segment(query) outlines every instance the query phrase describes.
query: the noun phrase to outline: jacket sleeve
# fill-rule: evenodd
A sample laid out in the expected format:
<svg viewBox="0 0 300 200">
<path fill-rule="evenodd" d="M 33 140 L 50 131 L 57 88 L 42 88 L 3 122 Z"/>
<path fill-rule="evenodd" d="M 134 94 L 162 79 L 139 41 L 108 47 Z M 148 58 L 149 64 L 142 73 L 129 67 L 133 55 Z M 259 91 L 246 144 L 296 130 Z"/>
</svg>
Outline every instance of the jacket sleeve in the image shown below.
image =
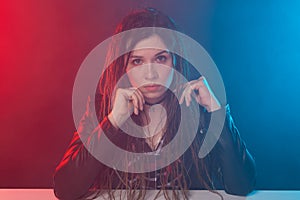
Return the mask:
<svg viewBox="0 0 300 200">
<path fill-rule="evenodd" d="M 220 136 L 216 144 L 211 153 L 210 157 L 213 157 L 214 163 L 215 166 L 212 167 L 214 176 L 220 180 L 222 186 L 226 192 L 230 194 L 244 196 L 248 194 L 254 190 L 256 179 L 256 167 L 255 162 L 253 158 L 247 149 L 245 144 L 241 137 L 237 128 L 230 114 L 230 110 L 229 105 L 227 105 L 220 110 L 214 112 L 225 112 L 225 120 L 223 128 Z"/>
<path fill-rule="evenodd" d="M 104 132 L 112 137 L 117 137 L 116 135 L 117 131 L 106 117 L 98 124 L 98 120 L 93 120 L 91 111 L 90 107 L 93 106 L 93 101 L 89 100 L 86 112 L 80 122 L 77 132 L 75 132 L 72 140 L 62 160 L 55 170 L 53 179 L 54 181 L 54 192 L 56 196 L 60 199 L 79 199 L 87 195 L 89 190 L 95 182 L 96 178 L 101 177 L 99 174 L 104 173 L 108 170 L 108 167 L 103 164 L 96 159 L 90 152 L 91 149 L 95 149 L 100 143 L 100 138 L 102 133 Z"/>
</svg>

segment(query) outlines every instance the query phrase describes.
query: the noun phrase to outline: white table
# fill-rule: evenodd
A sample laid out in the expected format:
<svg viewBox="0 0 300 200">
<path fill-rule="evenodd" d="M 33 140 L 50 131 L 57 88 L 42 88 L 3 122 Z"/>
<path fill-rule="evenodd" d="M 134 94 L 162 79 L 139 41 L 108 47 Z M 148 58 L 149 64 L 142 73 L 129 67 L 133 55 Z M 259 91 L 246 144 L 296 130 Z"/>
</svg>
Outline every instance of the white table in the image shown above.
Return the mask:
<svg viewBox="0 0 300 200">
<path fill-rule="evenodd" d="M 256 191 L 246 197 L 242 197 L 230 195 L 227 194 L 223 191 L 219 191 L 223 196 L 225 200 L 300 200 L 300 190 L 260 190 L 261 191 Z M 3 200 L 57 200 L 57 198 L 55 197 L 52 189 L 0 189 L 0 199 Z M 191 193 L 190 199 L 195 200 L 203 199 L 206 200 L 220 200 L 219 196 L 216 195 L 208 191 L 202 190 L 193 190 L 189 193 Z M 147 199 L 152 199 L 156 193 L 156 191 L 150 191 Z M 159 199 L 162 200 L 164 199 L 162 195 Z M 96 200 L 101 200 L 104 199 L 100 197 Z"/>
</svg>

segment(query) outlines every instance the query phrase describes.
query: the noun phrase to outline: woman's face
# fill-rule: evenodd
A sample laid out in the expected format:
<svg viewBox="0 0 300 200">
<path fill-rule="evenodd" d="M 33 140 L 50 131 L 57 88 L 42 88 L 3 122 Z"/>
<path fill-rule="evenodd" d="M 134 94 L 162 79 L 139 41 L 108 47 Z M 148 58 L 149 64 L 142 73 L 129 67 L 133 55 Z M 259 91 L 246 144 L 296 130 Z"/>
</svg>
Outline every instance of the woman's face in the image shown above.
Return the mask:
<svg viewBox="0 0 300 200">
<path fill-rule="evenodd" d="M 156 103 L 163 99 L 167 88 L 169 87 L 172 81 L 174 72 L 173 65 L 173 61 L 172 56 L 161 39 L 158 35 L 153 35 L 149 37 L 140 41 L 135 45 L 134 49 L 138 49 L 132 51 L 129 58 L 128 63 L 126 70 L 129 80 L 132 86 L 140 90 L 144 96 L 146 102 L 151 103 Z M 145 48 L 148 46 L 152 46 L 154 45 L 158 48 Z"/>
</svg>

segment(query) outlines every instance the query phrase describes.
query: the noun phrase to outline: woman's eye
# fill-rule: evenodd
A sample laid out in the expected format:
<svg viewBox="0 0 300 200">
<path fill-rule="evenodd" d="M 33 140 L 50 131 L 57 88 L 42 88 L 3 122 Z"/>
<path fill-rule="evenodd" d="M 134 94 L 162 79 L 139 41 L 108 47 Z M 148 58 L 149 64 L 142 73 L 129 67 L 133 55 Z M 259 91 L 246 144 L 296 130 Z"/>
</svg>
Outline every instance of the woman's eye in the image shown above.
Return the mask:
<svg viewBox="0 0 300 200">
<path fill-rule="evenodd" d="M 135 65 L 141 65 L 142 64 L 142 60 L 140 59 L 134 59 L 133 61 L 132 59 L 132 64 Z"/>
<path fill-rule="evenodd" d="M 164 63 L 167 59 L 167 57 L 163 55 L 161 55 L 156 58 L 157 62 L 162 63 Z"/>
</svg>

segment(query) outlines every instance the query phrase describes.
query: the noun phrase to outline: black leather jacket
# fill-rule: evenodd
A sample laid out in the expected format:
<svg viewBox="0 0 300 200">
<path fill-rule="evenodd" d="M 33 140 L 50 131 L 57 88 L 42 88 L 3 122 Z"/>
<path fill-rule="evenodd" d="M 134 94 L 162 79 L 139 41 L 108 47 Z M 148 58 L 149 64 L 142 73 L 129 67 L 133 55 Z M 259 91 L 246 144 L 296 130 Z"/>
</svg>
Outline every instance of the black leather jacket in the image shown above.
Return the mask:
<svg viewBox="0 0 300 200">
<path fill-rule="evenodd" d="M 106 173 L 108 167 L 100 162 L 91 155 L 85 145 L 96 146 L 99 139 L 99 135 L 97 135 L 97 127 L 100 126 L 104 132 L 111 136 L 110 139 L 118 141 L 121 146 L 124 140 L 117 134 L 118 132 L 106 117 L 102 120 L 100 124 L 91 121 L 91 112 L 88 108 L 77 130 L 74 134 L 73 138 L 62 160 L 56 169 L 54 175 L 54 191 L 56 196 L 60 199 L 79 199 L 84 197 L 95 182 L 97 178 L 101 177 L 101 173 Z M 224 189 L 227 193 L 237 195 L 246 195 L 254 189 L 256 178 L 255 162 L 243 142 L 230 114 L 229 105 L 224 107 L 226 114 L 225 123 L 220 137 L 217 143 L 209 154 L 205 160 L 209 170 L 210 182 L 210 186 L 216 189 Z M 206 189 L 197 179 L 195 168 L 191 161 L 191 154 L 188 149 L 183 156 L 188 173 L 191 178 L 189 183 L 190 189 Z M 201 124 L 205 124 L 203 128 L 207 128 L 210 120 L 210 113 L 205 112 L 200 118 Z M 91 137 L 94 142 L 87 144 L 87 141 L 91 141 Z M 160 184 L 155 184 L 157 190 Z M 154 173 L 155 177 L 159 171 Z M 85 135 L 86 139 L 81 136 Z M 199 133 L 196 135 L 204 135 Z M 199 132 L 204 130 L 199 129 Z M 82 141 L 85 141 L 84 146 Z M 117 175 L 115 180 L 118 180 Z"/>
</svg>

